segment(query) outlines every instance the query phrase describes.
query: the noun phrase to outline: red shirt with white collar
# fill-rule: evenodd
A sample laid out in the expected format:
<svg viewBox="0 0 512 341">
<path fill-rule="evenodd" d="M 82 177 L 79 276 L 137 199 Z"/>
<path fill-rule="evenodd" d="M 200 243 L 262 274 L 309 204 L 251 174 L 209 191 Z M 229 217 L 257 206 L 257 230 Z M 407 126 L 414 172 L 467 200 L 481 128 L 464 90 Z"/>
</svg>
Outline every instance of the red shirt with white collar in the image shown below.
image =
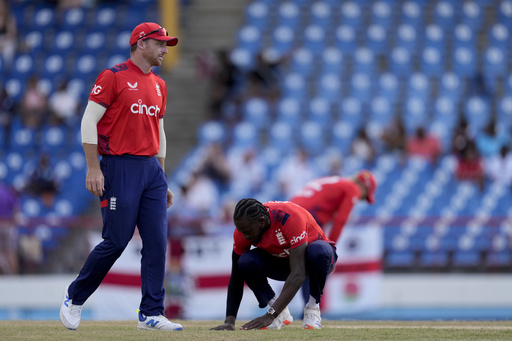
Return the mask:
<svg viewBox="0 0 512 341">
<path fill-rule="evenodd" d="M 264 250 L 276 257 L 288 258 L 290 254 L 290 250 L 306 242 L 311 243 L 317 240 L 324 240 L 333 245 L 335 244 L 327 238 L 310 213 L 303 208 L 291 202 L 282 202 L 272 201 L 264 204 L 268 211 L 270 216 L 270 228 L 264 232 L 261 241 L 256 245 L 245 239 L 242 234 L 235 228 L 234 237 L 234 244 L 233 249 L 236 254 L 241 255 L 251 249 L 251 245 Z"/>
<path fill-rule="evenodd" d="M 159 149 L 159 119 L 164 117 L 166 105 L 167 88 L 165 81 L 152 71 L 146 74 L 129 59 L 125 62 L 117 65 L 100 73 L 89 96 L 89 100 L 97 103 L 108 109 L 97 124 L 98 136 L 98 154 L 103 155 L 121 155 L 126 154 L 146 156 L 153 156 L 157 154 Z"/>
</svg>

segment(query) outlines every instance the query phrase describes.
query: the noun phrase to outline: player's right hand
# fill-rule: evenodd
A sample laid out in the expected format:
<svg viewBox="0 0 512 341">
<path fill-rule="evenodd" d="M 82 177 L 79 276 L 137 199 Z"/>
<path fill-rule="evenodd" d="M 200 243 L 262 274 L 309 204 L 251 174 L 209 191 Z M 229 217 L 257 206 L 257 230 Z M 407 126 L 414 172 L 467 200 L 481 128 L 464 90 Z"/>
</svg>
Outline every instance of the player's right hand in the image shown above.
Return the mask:
<svg viewBox="0 0 512 341">
<path fill-rule="evenodd" d="M 103 174 L 99 168 L 97 169 L 88 169 L 86 176 L 86 187 L 88 191 L 94 195 L 99 196 L 103 195 L 104 190 L 105 192 L 104 183 L 104 178 Z"/>
</svg>

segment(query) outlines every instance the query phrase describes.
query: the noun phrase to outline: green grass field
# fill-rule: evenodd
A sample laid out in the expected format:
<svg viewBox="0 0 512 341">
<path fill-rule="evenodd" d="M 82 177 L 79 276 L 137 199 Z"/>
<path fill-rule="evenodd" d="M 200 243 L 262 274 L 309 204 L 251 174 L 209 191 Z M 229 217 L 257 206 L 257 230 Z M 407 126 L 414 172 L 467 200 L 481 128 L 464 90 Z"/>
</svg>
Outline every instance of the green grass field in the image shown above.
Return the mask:
<svg viewBox="0 0 512 341">
<path fill-rule="evenodd" d="M 238 341 L 259 340 L 286 341 L 296 340 L 424 340 L 512 340 L 512 321 L 334 321 L 323 321 L 323 328 L 319 330 L 302 330 L 300 320 L 280 330 L 224 331 L 210 331 L 209 328 L 219 325 L 222 321 L 185 321 L 173 320 L 184 325 L 184 330 L 179 332 L 147 331 L 137 331 L 136 326 L 136 321 L 127 321 L 115 322 L 83 321 L 77 331 L 70 331 L 64 328 L 59 321 L 0 321 L 0 331 L 1 339 L 6 341 L 19 340 L 35 340 L 50 341 L 73 340 L 106 341 L 133 340 L 166 340 L 209 341 L 234 340 Z M 237 328 L 242 325 L 244 321 L 238 321 Z"/>
</svg>

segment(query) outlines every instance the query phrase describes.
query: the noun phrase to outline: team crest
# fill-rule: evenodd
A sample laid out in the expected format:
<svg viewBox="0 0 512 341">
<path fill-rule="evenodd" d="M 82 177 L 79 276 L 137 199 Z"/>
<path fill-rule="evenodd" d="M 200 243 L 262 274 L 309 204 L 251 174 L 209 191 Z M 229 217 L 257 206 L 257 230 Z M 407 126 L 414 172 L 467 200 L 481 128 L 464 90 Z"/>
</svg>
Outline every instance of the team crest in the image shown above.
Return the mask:
<svg viewBox="0 0 512 341">
<path fill-rule="evenodd" d="M 155 83 L 157 94 L 157 95 L 161 97 L 162 96 L 161 93 L 160 87 L 158 83 L 156 81 Z"/>
</svg>

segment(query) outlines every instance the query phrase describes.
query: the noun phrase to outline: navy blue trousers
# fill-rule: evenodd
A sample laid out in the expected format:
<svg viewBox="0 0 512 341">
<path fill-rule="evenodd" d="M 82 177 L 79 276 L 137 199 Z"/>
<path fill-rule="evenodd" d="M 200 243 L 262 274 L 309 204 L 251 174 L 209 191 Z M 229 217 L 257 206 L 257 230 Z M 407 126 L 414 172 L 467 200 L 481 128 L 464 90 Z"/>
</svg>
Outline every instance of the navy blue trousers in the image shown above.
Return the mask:
<svg viewBox="0 0 512 341">
<path fill-rule="evenodd" d="M 242 275 L 249 288 L 253 291 L 258 301 L 260 309 L 268 305 L 269 300 L 276 296 L 275 292 L 268 283 L 268 278 L 284 282 L 290 273 L 289 258 L 278 258 L 259 248 L 255 248 L 242 254 L 238 262 L 239 268 Z M 309 294 L 315 298 L 318 304 L 321 300 L 327 277 L 333 270 L 337 259 L 337 255 L 334 247 L 325 241 L 318 240 L 308 245 L 306 252 L 306 270 L 310 285 Z"/>
<path fill-rule="evenodd" d="M 138 156 L 125 155 L 121 156 L 103 156 L 100 162 L 101 169 L 105 178 L 105 192 L 100 198 L 103 223 L 102 237 L 103 241 L 92 250 L 78 276 L 71 284 L 68 291 L 73 304 L 83 304 L 98 287 L 112 266 L 122 253 L 133 236 L 136 225 L 142 240 L 141 261 L 141 284 L 142 297 L 139 309 L 144 315 L 151 316 L 163 314 L 164 308 L 164 283 L 167 240 L 167 182 L 165 174 L 157 158 Z"/>
</svg>

